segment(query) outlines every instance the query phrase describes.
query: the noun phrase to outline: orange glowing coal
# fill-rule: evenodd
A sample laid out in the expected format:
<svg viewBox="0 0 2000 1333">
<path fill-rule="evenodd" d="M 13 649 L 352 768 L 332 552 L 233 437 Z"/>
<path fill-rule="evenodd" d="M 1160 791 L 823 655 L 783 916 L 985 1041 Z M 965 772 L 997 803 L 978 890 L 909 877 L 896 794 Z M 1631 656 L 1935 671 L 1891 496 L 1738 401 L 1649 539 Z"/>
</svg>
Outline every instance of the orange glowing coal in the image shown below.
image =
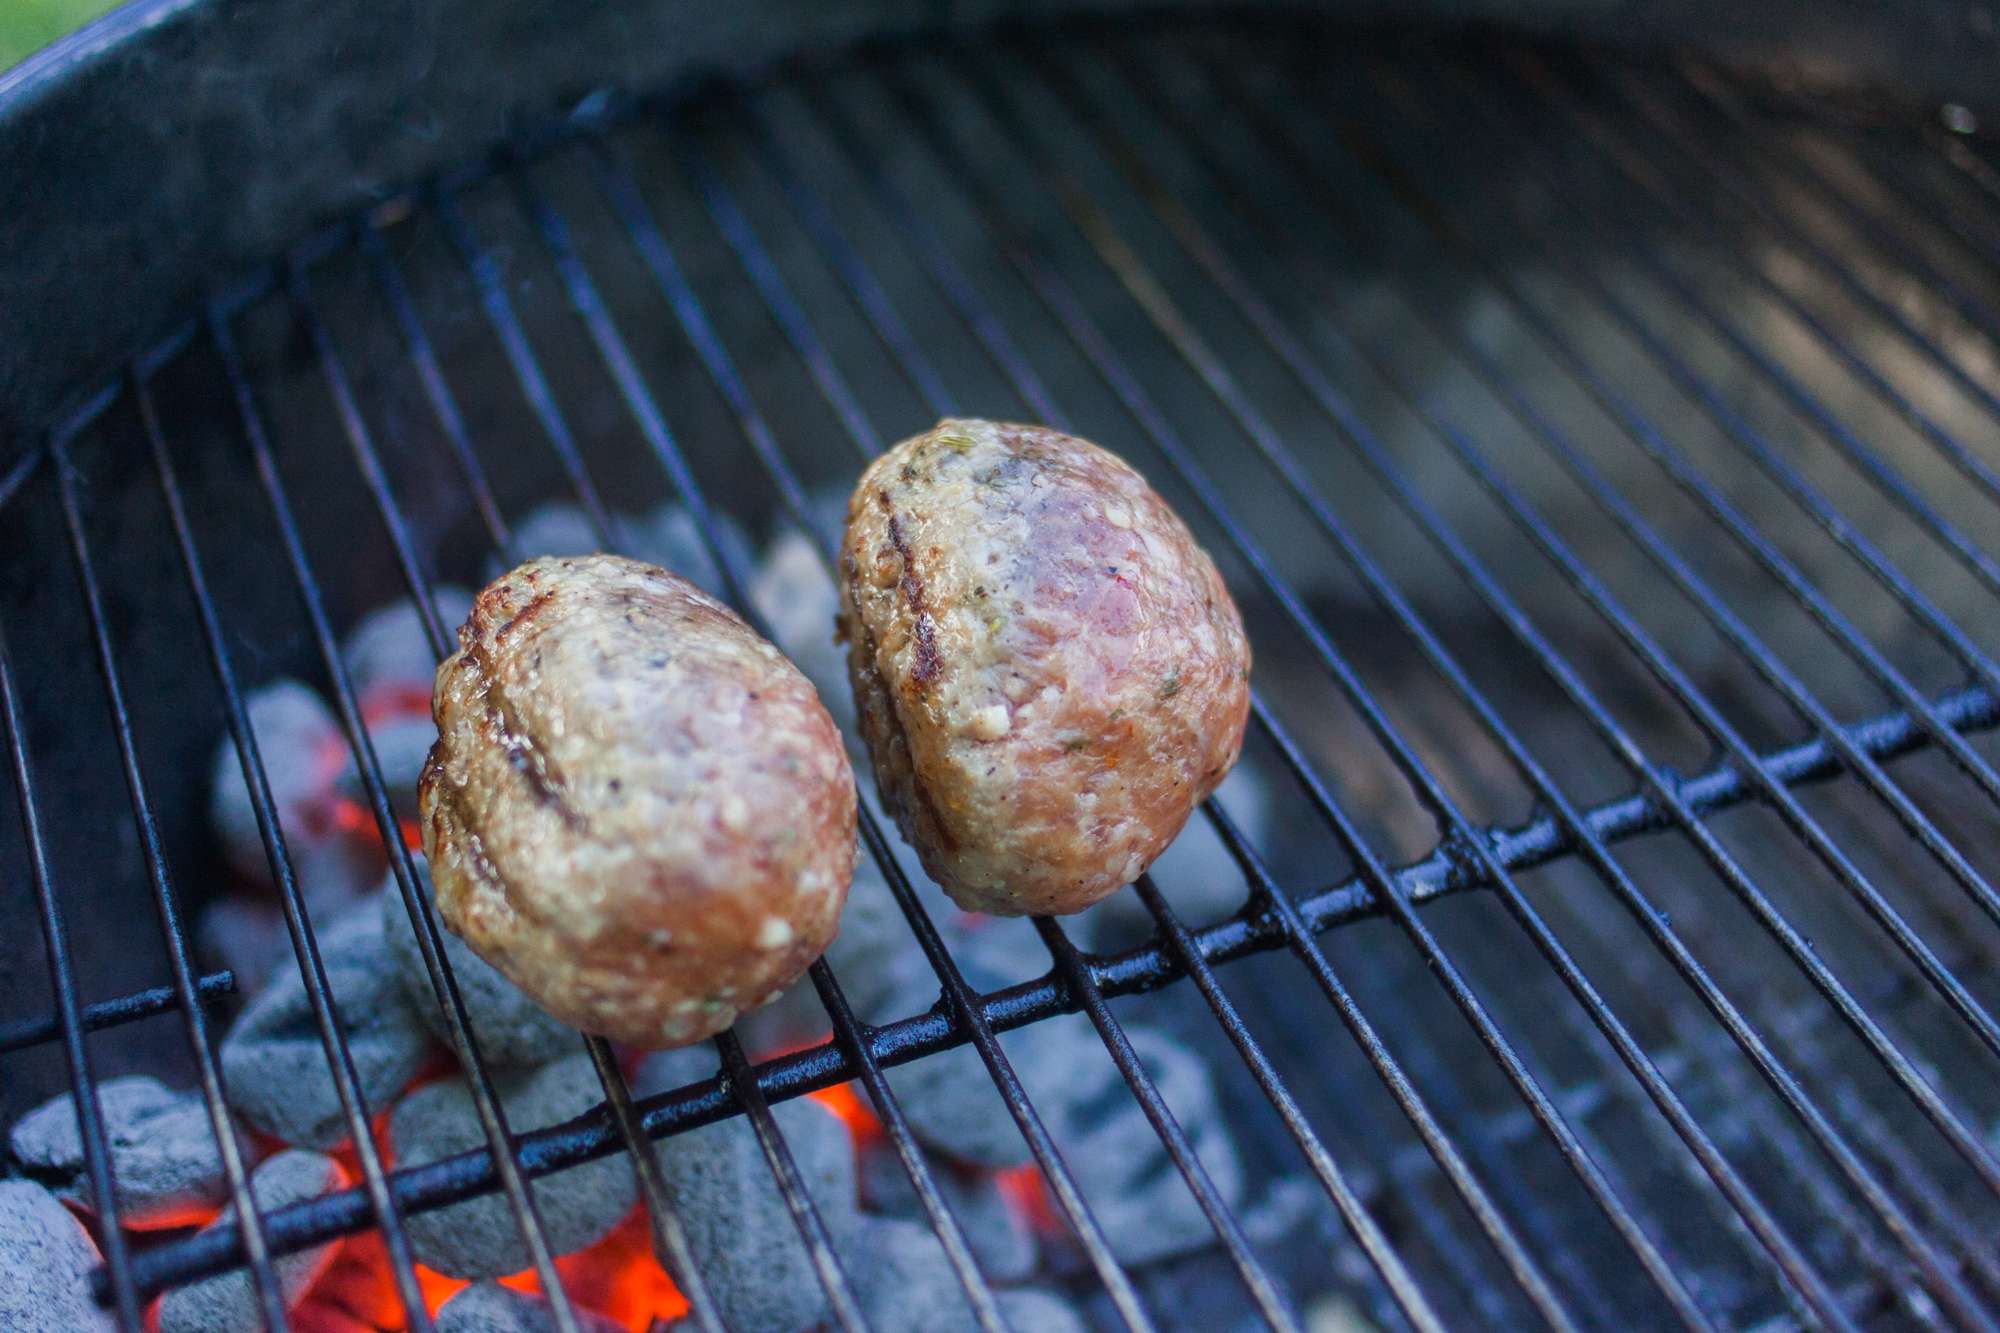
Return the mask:
<svg viewBox="0 0 2000 1333">
<path fill-rule="evenodd" d="M 648 1217 L 642 1205 L 635 1207 L 616 1228 L 596 1244 L 557 1259 L 554 1264 L 565 1291 L 577 1308 L 595 1311 L 635 1333 L 644 1333 L 658 1321 L 672 1321 L 687 1311 L 688 1304 L 653 1256 Z M 396 1294 L 384 1244 L 378 1233 L 370 1232 L 343 1240 L 331 1266 L 306 1292 L 291 1315 L 292 1326 L 303 1333 L 392 1333 L 407 1328 L 407 1319 Z M 416 1271 L 426 1310 L 433 1315 L 469 1283 L 418 1266 Z M 542 1286 L 531 1270 L 499 1279 L 503 1286 L 538 1294 Z"/>
<path fill-rule="evenodd" d="M 839 1085 L 807 1094 L 808 1098 L 827 1108 L 846 1126 L 854 1139 L 857 1150 L 885 1137 L 886 1131 L 872 1108 L 857 1091 L 852 1083 Z"/>
<path fill-rule="evenodd" d="M 554 1261 L 565 1291 L 577 1307 L 597 1312 L 634 1333 L 646 1333 L 658 1322 L 670 1322 L 688 1311 L 688 1303 L 654 1256 L 649 1218 L 642 1201 L 603 1240 Z M 288 1322 L 297 1333 L 400 1333 L 409 1323 L 397 1294 L 383 1239 L 373 1230 L 337 1242 L 332 1261 L 291 1310 Z M 855 1084 L 845 1084 L 807 1094 L 847 1126 L 858 1149 L 887 1137 L 880 1120 Z M 999 1183 L 1010 1206 L 1044 1232 L 1061 1230 L 1037 1170 L 1032 1164 L 1000 1174 Z M 416 1273 L 426 1310 L 435 1316 L 444 1303 L 470 1284 L 417 1265 Z M 530 1294 L 542 1291 L 538 1277 L 529 1270 L 498 1279 L 504 1285 Z M 361 1177 L 351 1141 L 329 1151 L 353 1180 Z M 219 1209 L 188 1210 L 185 1218 L 175 1215 L 173 1226 L 199 1226 L 213 1220 Z M 411 1090 L 450 1072 L 453 1063 L 444 1058 L 412 1080 Z M 376 1142 L 385 1145 L 386 1111 L 374 1123 Z M 157 1333 L 157 1300 L 146 1316 L 149 1333 Z M 282 1147 L 273 1140 L 258 1145 L 273 1152 Z"/>
</svg>

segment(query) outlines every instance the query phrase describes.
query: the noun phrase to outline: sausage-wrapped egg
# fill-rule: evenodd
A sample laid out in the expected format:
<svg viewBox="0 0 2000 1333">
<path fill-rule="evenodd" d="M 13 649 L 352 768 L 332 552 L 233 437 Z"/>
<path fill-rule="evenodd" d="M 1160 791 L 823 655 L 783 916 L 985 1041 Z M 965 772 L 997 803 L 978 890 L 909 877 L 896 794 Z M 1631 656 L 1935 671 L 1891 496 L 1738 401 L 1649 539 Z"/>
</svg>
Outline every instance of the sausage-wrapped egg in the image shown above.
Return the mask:
<svg viewBox="0 0 2000 1333">
<path fill-rule="evenodd" d="M 730 611 L 678 576 L 629 559 L 601 556 L 534 559 L 484 589 L 459 634 L 459 649 L 438 669 L 433 708 L 440 732 L 420 782 L 422 830 L 442 919 L 479 954 L 566 1024 L 645 1048 L 679 1047 L 719 1031 L 796 980 L 834 937 L 853 870 L 856 808 L 851 772 L 839 733 L 804 675 Z"/>
<path fill-rule="evenodd" d="M 1087 441 L 1041 427 L 949 419 L 889 451 L 866 470 L 850 501 L 842 559 L 842 614 L 858 717 L 885 803 L 930 873 L 962 908 L 1004 915 L 1076 912 L 1139 877 L 1237 761 L 1247 716 L 1250 654 L 1240 617 L 1216 568 L 1178 517 L 1131 466 Z"/>
</svg>

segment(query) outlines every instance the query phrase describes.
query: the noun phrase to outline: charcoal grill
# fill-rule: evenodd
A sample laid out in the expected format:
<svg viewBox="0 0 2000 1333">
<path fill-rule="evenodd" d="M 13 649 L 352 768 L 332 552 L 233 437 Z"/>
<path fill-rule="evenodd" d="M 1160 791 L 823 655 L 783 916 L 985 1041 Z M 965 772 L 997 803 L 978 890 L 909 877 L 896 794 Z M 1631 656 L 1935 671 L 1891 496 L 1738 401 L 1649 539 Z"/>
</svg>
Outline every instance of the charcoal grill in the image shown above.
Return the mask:
<svg viewBox="0 0 2000 1333">
<path fill-rule="evenodd" d="M 843 1331 L 865 1324 L 770 1111 L 771 1103 L 859 1079 L 909 1172 L 984 1330 L 1000 1312 L 890 1093 L 882 1070 L 972 1043 L 1031 1147 L 1105 1329 L 1335 1328 L 1328 1293 L 1377 1328 L 1993 1328 L 2000 1325 L 2000 1039 L 1995 1004 L 2000 562 L 2000 156 L 1966 107 L 1695 58 L 1277 17 L 1176 17 L 985 32 L 764 64 L 645 95 L 607 86 L 530 133 L 351 212 L 204 298 L 195 313 L 20 436 L 4 460 L 0 701 L 23 833 L 4 858 L 8 903 L 34 901 L 46 971 L 23 934 L 4 980 L 7 1115 L 75 1087 L 94 1192 L 112 1198 L 94 1080 L 132 1069 L 169 1069 L 203 1090 L 244 1224 L 140 1248 L 110 1226 L 98 1293 L 130 1331 L 154 1292 L 247 1265 L 273 1328 L 285 1326 L 272 1257 L 378 1228 L 414 1328 L 427 1328 L 401 1219 L 486 1191 L 510 1198 L 561 1328 L 575 1327 L 525 1181 L 632 1150 L 663 1260 L 707 1319 L 664 1183 L 641 1144 L 738 1114 L 750 1117 Z M 729 1036 L 716 1079 L 634 1103 L 604 1043 L 592 1044 L 607 1104 L 572 1124 L 518 1136 L 502 1120 L 407 855 L 391 862 L 475 1085 L 491 1150 L 390 1171 L 346 1071 L 362 1184 L 265 1215 L 250 1207 L 210 1045 L 231 978 L 201 973 L 185 923 L 220 871 L 200 832 L 207 747 L 225 731 L 240 749 L 330 1060 L 346 1059 L 244 710 L 246 690 L 281 670 L 316 677 L 337 702 L 387 846 L 403 846 L 337 642 L 361 611 L 407 592 L 446 651 L 428 589 L 511 551 L 510 519 L 553 493 L 574 498 L 609 545 L 614 508 L 669 495 L 690 510 L 741 606 L 744 572 L 719 522 L 828 535 L 808 496 L 949 413 L 1037 419 L 1090 435 L 1145 470 L 1216 554 L 1250 621 L 1259 661 L 1247 762 L 1270 776 L 1280 811 L 1261 840 L 1205 808 L 1244 879 L 1234 917 L 1190 925 L 1143 879 L 1150 941 L 1093 955 L 1047 919 L 1048 975 L 990 995 L 969 988 L 874 818 L 861 828 L 941 983 L 936 1007 L 877 1028 L 858 1022 L 824 963 L 813 972 L 835 1039 L 752 1067 Z M 1129 1272 L 1114 1259 L 995 1036 L 1069 1010 L 1086 1012 L 1215 1228 L 1215 1262 Z M 1155 1005 L 1208 1047 L 1247 1154 L 1317 1182 L 1329 1209 L 1325 1233 L 1284 1247 L 1253 1240 L 1213 1187 L 1122 1030 L 1129 1005 Z"/>
</svg>

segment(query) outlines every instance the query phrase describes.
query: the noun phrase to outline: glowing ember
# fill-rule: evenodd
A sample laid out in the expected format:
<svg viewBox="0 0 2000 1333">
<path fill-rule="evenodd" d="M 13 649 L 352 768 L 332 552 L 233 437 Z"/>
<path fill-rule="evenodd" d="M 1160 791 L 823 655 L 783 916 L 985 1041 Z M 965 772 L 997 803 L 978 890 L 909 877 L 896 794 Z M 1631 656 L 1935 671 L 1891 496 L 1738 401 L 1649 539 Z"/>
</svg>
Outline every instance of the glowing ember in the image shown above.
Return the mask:
<svg viewBox="0 0 2000 1333">
<path fill-rule="evenodd" d="M 361 803 L 349 798 L 337 798 L 333 808 L 333 820 L 336 828 L 343 834 L 356 836 L 379 850 L 381 844 L 380 832 L 373 814 Z M 398 820 L 398 826 L 405 846 L 414 851 L 422 851 L 421 831 L 413 820 Z"/>
<path fill-rule="evenodd" d="M 430 717 L 432 710 L 432 696 L 429 687 L 407 681 L 390 681 L 371 687 L 360 701 L 360 709 L 365 723 L 372 728 L 384 722 L 413 716 Z"/>
<path fill-rule="evenodd" d="M 687 1312 L 689 1305 L 654 1256 L 649 1217 L 641 1203 L 598 1243 L 555 1260 L 557 1272 L 570 1299 L 580 1308 L 595 1311 L 634 1333 L 646 1333 L 658 1322 L 670 1322 Z M 384 1242 L 378 1232 L 370 1231 L 339 1241 L 332 1262 L 292 1309 L 289 1321 L 296 1333 L 398 1333 L 409 1326 L 393 1280 Z M 1038 1169 L 1030 1165 L 999 1174 L 998 1181 L 1011 1207 L 1044 1233 L 1061 1232 L 1062 1225 L 1050 1204 Z M 846 1126 L 860 1149 L 887 1136 L 874 1110 L 854 1084 L 845 1084 L 808 1094 Z M 417 1265 L 415 1270 L 424 1304 L 432 1315 L 470 1284 Z M 219 1209 L 189 1209 L 157 1226 L 197 1227 L 213 1221 Z M 502 1285 L 539 1296 L 542 1286 L 532 1270 L 498 1279 Z M 354 1180 L 361 1174 L 351 1141 L 329 1151 Z M 412 1081 L 408 1091 L 452 1072 L 453 1062 L 442 1058 Z M 377 1116 L 373 1127 L 378 1144 L 385 1143 L 386 1112 Z M 148 1333 L 157 1333 L 157 1300 L 147 1312 Z M 260 1145 L 273 1151 L 281 1146 L 267 1140 Z"/>
<path fill-rule="evenodd" d="M 1046 1236 L 1067 1235 L 1067 1226 L 1057 1212 L 1049 1196 L 1045 1180 L 1038 1166 L 1031 1162 L 997 1173 L 996 1182 L 1010 1208 L 1015 1214 L 1028 1220 L 1038 1234 Z"/>
<path fill-rule="evenodd" d="M 121 1225 L 125 1231 L 150 1232 L 204 1227 L 218 1216 L 220 1209 L 209 1204 L 190 1204 L 183 1207 L 170 1210 L 150 1212 L 142 1217 L 121 1219 Z"/>
<path fill-rule="evenodd" d="M 872 1108 L 856 1090 L 856 1085 L 849 1083 L 813 1092 L 806 1095 L 828 1109 L 845 1124 L 855 1141 L 857 1149 L 886 1136 L 886 1132 Z"/>
<path fill-rule="evenodd" d="M 670 1321 L 687 1312 L 688 1304 L 652 1255 L 649 1220 L 642 1206 L 636 1208 L 609 1234 L 596 1244 L 556 1260 L 557 1272 L 569 1297 L 578 1307 L 596 1311 L 635 1333 L 645 1333 L 657 1321 Z M 292 1319 L 295 1329 L 362 1330 L 393 1333 L 408 1326 L 395 1292 L 383 1241 L 373 1231 L 345 1240 L 332 1266 L 303 1296 Z M 419 1265 L 416 1272 L 426 1308 L 432 1315 L 469 1283 L 440 1275 Z M 501 1285 L 539 1295 L 542 1286 L 531 1271 L 500 1278 Z"/>
</svg>

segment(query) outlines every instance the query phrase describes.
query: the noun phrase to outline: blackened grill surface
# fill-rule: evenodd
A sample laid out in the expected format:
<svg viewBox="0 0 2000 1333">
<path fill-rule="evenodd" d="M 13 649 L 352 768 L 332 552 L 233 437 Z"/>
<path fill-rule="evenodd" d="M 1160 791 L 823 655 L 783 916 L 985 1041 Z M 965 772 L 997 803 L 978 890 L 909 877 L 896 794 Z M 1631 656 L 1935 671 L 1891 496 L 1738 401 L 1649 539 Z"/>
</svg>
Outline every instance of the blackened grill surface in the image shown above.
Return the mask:
<svg viewBox="0 0 2000 1333">
<path fill-rule="evenodd" d="M 849 485 L 869 456 L 947 413 L 1041 419 L 1112 447 L 1143 470 L 1218 557 L 1257 643 L 1250 764 L 1269 780 L 1274 814 L 1255 844 L 1210 809 L 1244 880 L 1235 919 L 1184 923 L 1143 883 L 1154 939 L 1118 956 L 1084 956 L 1049 922 L 1049 977 L 985 997 L 968 990 L 870 820 L 863 829 L 941 977 L 940 1008 L 869 1031 L 819 968 L 837 1040 L 745 1071 L 732 1042 L 719 1080 L 521 1138 L 498 1170 L 484 1153 L 399 1172 L 260 1220 L 251 1263 L 373 1225 L 397 1239 L 401 1214 L 504 1187 L 535 1234 L 521 1179 L 748 1109 L 845 1328 L 861 1319 L 766 1103 L 860 1077 L 906 1148 L 880 1069 L 972 1040 L 1027 1136 L 1077 1244 L 1072 1279 L 1101 1328 L 1290 1327 L 1337 1295 L 1378 1328 L 1993 1328 L 2000 1314 L 1995 827 L 2000 468 L 2000 151 L 1894 99 L 1852 100 L 1710 68 L 1420 35 L 1191 21 L 897 49 L 662 106 L 589 99 L 552 134 L 319 235 L 144 356 L 0 483 L 11 777 L 46 862 L 10 824 L 0 886 L 17 932 L 1 987 L 8 1051 L 4 1120 L 79 1080 L 146 1070 L 220 1094 L 203 1047 L 226 1002 L 182 932 L 227 873 L 201 835 L 209 752 L 246 688 L 283 673 L 344 693 L 330 635 L 373 606 L 443 581 L 479 585 L 522 513 L 558 496 L 596 519 L 676 498 L 703 525 L 740 605 L 718 514 L 763 538 L 790 522 L 833 549 L 812 496 Z M 1220 1208 L 1213 1254 L 1127 1273 L 1109 1253 L 993 1033 L 1081 1007 L 1151 1113 L 1164 1110 L 1120 1027 L 1142 1013 L 1204 1050 L 1256 1178 L 1310 1178 L 1328 1205 L 1314 1235 L 1263 1244 Z M 127 1326 L 149 1292 L 247 1261 L 230 1231 L 107 1257 Z M 918 1190 L 987 1328 L 999 1314 L 914 1151 Z M 1198 1198 L 1216 1201 L 1170 1118 L 1154 1118 Z M 678 1249 L 662 1186 L 645 1180 L 668 1254 Z"/>
</svg>

